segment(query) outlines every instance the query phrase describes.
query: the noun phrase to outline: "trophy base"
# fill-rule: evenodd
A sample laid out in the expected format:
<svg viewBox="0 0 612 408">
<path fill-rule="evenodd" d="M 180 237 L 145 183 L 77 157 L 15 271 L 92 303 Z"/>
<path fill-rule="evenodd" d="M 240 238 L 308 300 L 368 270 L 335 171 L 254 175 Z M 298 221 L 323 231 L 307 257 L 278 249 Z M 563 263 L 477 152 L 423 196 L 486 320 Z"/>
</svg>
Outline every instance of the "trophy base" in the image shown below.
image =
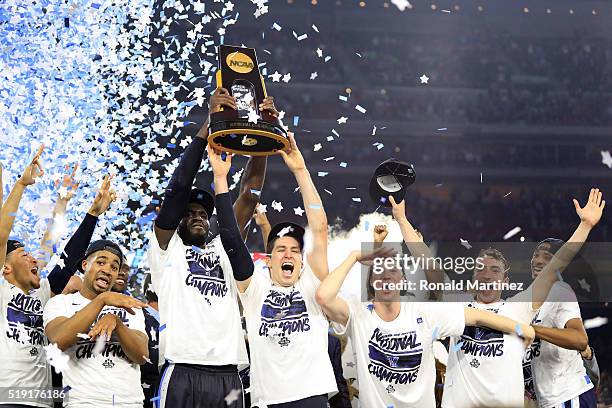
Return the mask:
<svg viewBox="0 0 612 408">
<path fill-rule="evenodd" d="M 250 122 L 245 118 L 238 118 L 236 111 L 230 112 L 225 111 L 211 114 L 209 129 L 208 143 L 214 148 L 223 151 L 242 155 L 255 156 L 263 156 L 276 154 L 278 151 L 289 147 L 289 141 L 287 137 L 287 133 L 281 126 L 277 119 L 266 113 L 261 114 L 264 120 L 260 119 L 257 123 Z"/>
</svg>

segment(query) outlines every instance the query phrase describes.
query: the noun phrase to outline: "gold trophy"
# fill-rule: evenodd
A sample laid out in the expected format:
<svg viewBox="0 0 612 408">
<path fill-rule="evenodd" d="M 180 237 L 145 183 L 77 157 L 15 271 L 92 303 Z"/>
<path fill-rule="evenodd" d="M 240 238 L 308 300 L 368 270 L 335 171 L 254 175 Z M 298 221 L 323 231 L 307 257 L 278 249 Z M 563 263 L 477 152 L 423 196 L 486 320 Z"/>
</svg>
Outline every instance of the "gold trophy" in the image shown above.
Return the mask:
<svg viewBox="0 0 612 408">
<path fill-rule="evenodd" d="M 267 95 L 263 78 L 259 71 L 255 50 L 250 48 L 222 45 L 218 48 L 219 68 L 216 74 L 217 88 L 225 87 L 236 100 L 237 110 L 222 107 L 222 111 L 210 114 L 208 143 L 216 149 L 237 154 L 252 156 L 259 156 L 270 155 L 289 146 L 287 135 L 279 120 L 266 111 L 259 111 L 258 107 Z"/>
</svg>

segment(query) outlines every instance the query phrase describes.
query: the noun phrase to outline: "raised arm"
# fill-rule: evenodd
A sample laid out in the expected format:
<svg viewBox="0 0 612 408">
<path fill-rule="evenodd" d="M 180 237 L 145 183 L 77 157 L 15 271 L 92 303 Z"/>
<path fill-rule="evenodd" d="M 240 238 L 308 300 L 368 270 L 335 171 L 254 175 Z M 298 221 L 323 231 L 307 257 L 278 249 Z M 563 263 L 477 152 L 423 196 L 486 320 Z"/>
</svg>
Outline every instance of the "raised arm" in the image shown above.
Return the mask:
<svg viewBox="0 0 612 408">
<path fill-rule="evenodd" d="M 600 221 L 605 204 L 605 200 L 602 201 L 602 193 L 597 189 L 591 189 L 589 197 L 585 206 L 582 208 L 577 200 L 573 199 L 576 212 L 580 219 L 580 223 L 570 238 L 555 254 L 550 261 L 537 276 L 532 285 L 532 309 L 539 309 L 546 298 L 551 288 L 558 278 L 557 272 L 562 273 L 570 263 L 586 241 L 590 232 L 593 228 Z"/>
<path fill-rule="evenodd" d="M 64 218 L 67 211 L 67 207 L 68 203 L 72 198 L 78 187 L 79 183 L 74 181 L 76 172 L 78 168 L 78 164 L 76 164 L 70 174 L 64 175 L 54 208 L 52 216 L 47 225 L 47 228 L 41 241 L 40 247 L 43 254 L 43 258 L 38 260 L 38 266 L 42 269 L 47 265 L 48 261 L 53 255 L 53 248 L 59 241 L 61 236 L 54 231 L 56 220 Z M 61 184 L 56 182 L 56 187 Z"/>
<path fill-rule="evenodd" d="M 41 145 L 31 162 L 28 165 L 19 179 L 18 179 L 2 207 L 0 211 L 0 266 L 4 265 L 6 258 L 7 245 L 8 239 L 12 230 L 14 219 L 18 210 L 21 199 L 26 187 L 35 183 L 36 179 L 44 174 L 40 159 L 45 145 Z"/>
<path fill-rule="evenodd" d="M 71 317 L 58 317 L 49 322 L 45 328 L 45 333 L 48 338 L 50 343 L 55 343 L 63 352 L 76 343 L 78 334 L 90 332 L 90 328 L 105 305 L 125 308 L 129 312 L 133 314 L 132 308 L 142 308 L 147 306 L 147 305 L 129 296 L 117 293 L 110 292 L 106 292 L 99 295 L 86 306 Z"/>
<path fill-rule="evenodd" d="M 392 256 L 393 251 L 387 248 L 381 247 L 371 252 L 365 253 L 358 251 L 351 252 L 348 257 L 323 280 L 316 293 L 316 301 L 330 320 L 346 326 L 349 316 L 349 308 L 347 303 L 341 298 L 338 295 L 346 277 L 352 268 L 357 262 L 361 262 L 365 264 L 371 261 L 375 258 Z"/>
<path fill-rule="evenodd" d="M 316 277 L 321 281 L 325 279 L 329 272 L 327 257 L 328 233 L 327 217 L 320 197 L 312 180 L 301 153 L 298 148 L 293 134 L 289 134 L 290 147 L 288 151 L 279 151 L 288 167 L 295 177 L 299 187 L 308 222 L 308 227 L 312 235 L 312 239 L 313 244 L 310 252 L 306 254 L 309 265 Z"/>
<path fill-rule="evenodd" d="M 487 327 L 504 333 L 517 335 L 523 339 L 525 348 L 529 346 L 535 337 L 535 331 L 530 325 L 517 322 L 507 317 L 487 311 L 469 307 L 464 307 L 465 323 L 466 326 L 474 326 Z"/>
<path fill-rule="evenodd" d="M 99 190 L 90 208 L 78 228 L 68 241 L 61 254 L 60 258 L 63 262 L 56 264 L 50 272 L 48 278 L 51 287 L 52 295 L 62 293 L 70 279 L 77 269 L 77 265 L 85 253 L 93 235 L 99 216 L 103 214 L 109 207 L 112 202 L 116 200 L 116 192 L 109 187 L 113 176 L 107 174 L 103 180 Z"/>
<path fill-rule="evenodd" d="M 265 212 L 258 206 L 253 217 L 255 220 L 256 224 L 260 227 L 262 235 L 263 241 L 263 247 L 266 248 L 266 247 L 271 229 L 271 225 L 267 217 Z"/>
<path fill-rule="evenodd" d="M 396 203 L 393 196 L 389 196 L 389 200 L 392 205 L 393 216 L 399 225 L 401 230 L 403 239 L 407 246 L 411 254 L 415 258 L 422 257 L 424 260 L 429 259 L 433 259 L 433 255 L 428 246 L 424 243 L 423 238 L 416 230 L 409 221 L 406 216 L 405 207 L 405 200 L 403 200 L 399 203 Z M 436 267 L 424 269 L 428 282 L 444 282 L 444 272 L 441 265 L 433 265 Z M 426 265 L 430 265 L 432 263 L 427 261 Z"/>
<path fill-rule="evenodd" d="M 260 198 L 260 192 L 262 191 L 265 179 L 265 175 L 267 164 L 267 156 L 251 156 L 248 161 L 243 175 L 241 179 L 239 195 L 233 207 L 242 239 L 246 240 L 248 233 L 248 226 L 252 216 Z M 275 107 L 273 96 L 267 96 L 259 106 L 259 111 L 266 111 L 276 118 L 278 117 L 279 113 Z"/>
<path fill-rule="evenodd" d="M 252 258 L 241 237 L 231 203 L 227 181 L 227 175 L 231 166 L 232 154 L 227 154 L 224 161 L 219 152 L 215 152 L 209 145 L 207 150 L 210 163 L 213 169 L 214 176 L 215 196 L 215 206 L 217 210 L 220 237 L 231 264 L 234 277 L 237 283 L 238 289 L 242 292 L 248 287 L 254 268 Z"/>
<path fill-rule="evenodd" d="M 189 198 L 192 185 L 202 160 L 207 143 L 208 129 L 208 119 L 190 145 L 186 148 L 176 169 L 166 189 L 162 205 L 155 222 L 154 231 L 160 248 L 166 250 L 168 245 L 184 214 Z M 211 97 L 209 111 L 213 113 L 219 111 L 221 107 L 236 108 L 234 98 L 230 96 L 228 91 L 220 87 Z"/>
</svg>

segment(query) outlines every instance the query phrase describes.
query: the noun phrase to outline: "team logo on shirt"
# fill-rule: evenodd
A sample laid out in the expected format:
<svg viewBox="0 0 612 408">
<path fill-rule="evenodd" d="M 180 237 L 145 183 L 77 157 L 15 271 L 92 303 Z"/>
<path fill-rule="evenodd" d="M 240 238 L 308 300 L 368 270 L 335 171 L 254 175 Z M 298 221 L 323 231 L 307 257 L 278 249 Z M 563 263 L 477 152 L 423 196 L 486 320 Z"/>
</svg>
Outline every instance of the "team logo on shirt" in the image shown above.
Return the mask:
<svg viewBox="0 0 612 408">
<path fill-rule="evenodd" d="M 273 338 L 280 337 L 279 344 L 283 347 L 288 346 L 290 341 L 287 337 L 293 333 L 305 332 L 310 330 L 309 317 L 304 299 L 299 291 L 293 290 L 289 293 L 280 292 L 272 289 L 268 293 L 261 308 L 261 323 L 259 331 L 259 335 Z"/>
<path fill-rule="evenodd" d="M 105 362 L 108 361 L 112 362 L 109 357 L 123 358 L 127 360 L 127 358 L 119 341 L 113 335 L 110 340 L 106 342 L 103 349 L 99 354 L 103 357 L 107 358 Z M 94 351 L 96 345 L 96 340 L 87 339 L 83 339 L 79 337 L 76 344 L 75 357 L 80 360 L 83 359 L 95 358 Z M 121 308 L 109 307 L 100 313 L 88 331 L 91 330 L 100 319 L 107 314 L 111 313 L 117 315 L 124 324 L 129 327 L 129 323 L 126 310 Z M 105 368 L 112 368 L 112 366 L 108 367 Z"/>
<path fill-rule="evenodd" d="M 471 326 L 466 326 L 460 340 L 461 344 L 461 350 L 464 354 L 479 357 L 499 357 L 503 355 L 504 339 L 503 333 L 499 331 L 486 328 Z M 497 314 L 499 309 L 495 308 L 487 309 L 487 310 Z M 472 307 L 470 304 L 468 307 Z"/>
<path fill-rule="evenodd" d="M 41 300 L 35 297 L 20 293 L 16 293 L 8 304 L 6 316 L 8 326 L 7 337 L 21 344 L 27 344 L 37 346 L 45 345 L 46 343 L 43 327 L 43 316 L 42 318 L 43 306 Z"/>
<path fill-rule="evenodd" d="M 195 251 L 191 248 L 187 248 L 186 251 L 187 262 L 189 266 L 189 272 L 185 281 L 186 285 L 194 287 L 207 299 L 207 296 L 220 297 L 225 297 L 228 291 L 223 271 L 220 264 L 220 256 L 213 251 L 205 249 L 203 252 Z"/>
<path fill-rule="evenodd" d="M 378 379 L 393 384 L 407 384 L 415 382 L 417 380 L 423 352 L 422 345 L 419 340 L 416 331 L 406 332 L 397 334 L 393 333 L 385 333 L 376 327 L 369 341 L 368 349 L 370 362 L 368 366 L 368 371 Z"/>
</svg>

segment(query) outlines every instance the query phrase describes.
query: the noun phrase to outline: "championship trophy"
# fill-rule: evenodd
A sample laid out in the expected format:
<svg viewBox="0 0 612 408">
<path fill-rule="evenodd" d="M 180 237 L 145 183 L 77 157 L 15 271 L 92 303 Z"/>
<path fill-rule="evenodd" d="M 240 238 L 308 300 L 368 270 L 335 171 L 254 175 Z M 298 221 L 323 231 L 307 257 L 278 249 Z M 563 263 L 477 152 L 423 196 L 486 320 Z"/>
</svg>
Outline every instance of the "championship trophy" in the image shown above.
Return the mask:
<svg viewBox="0 0 612 408">
<path fill-rule="evenodd" d="M 233 46 L 221 45 L 218 50 L 219 64 L 219 69 L 216 74 L 217 88 L 225 87 L 236 100 L 238 110 L 222 107 L 222 111 L 210 114 L 208 143 L 214 148 L 226 152 L 252 156 L 259 156 L 270 155 L 289 146 L 289 142 L 286 132 L 281 125 L 279 120 L 268 112 L 257 109 L 267 95 L 263 78 L 259 72 L 255 49 Z M 252 119 L 258 114 L 257 120 Z"/>
</svg>

